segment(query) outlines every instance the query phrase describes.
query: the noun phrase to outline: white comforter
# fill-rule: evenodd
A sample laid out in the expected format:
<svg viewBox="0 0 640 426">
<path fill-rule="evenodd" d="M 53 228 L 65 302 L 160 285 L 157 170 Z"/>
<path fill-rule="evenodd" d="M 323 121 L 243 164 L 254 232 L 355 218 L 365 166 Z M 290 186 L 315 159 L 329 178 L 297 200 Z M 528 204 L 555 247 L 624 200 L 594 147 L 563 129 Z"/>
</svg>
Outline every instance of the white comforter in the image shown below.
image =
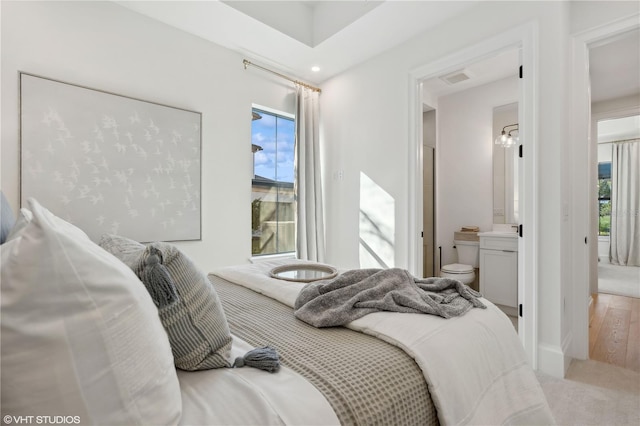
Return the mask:
<svg viewBox="0 0 640 426">
<path fill-rule="evenodd" d="M 482 298 L 488 309 L 473 309 L 463 316 L 447 319 L 431 315 L 392 313 L 383 312 L 370 314 L 348 324 L 348 328 L 374 336 L 400 347 L 413 357 L 422 370 L 438 413 L 440 423 L 444 425 L 457 424 L 491 425 L 500 424 L 528 424 L 545 425 L 555 423 L 539 383 L 531 367 L 527 364 L 525 354 L 511 321 L 494 304 Z M 293 307 L 296 297 L 304 284 L 270 278 L 268 273 L 273 267 L 292 262 L 279 260 L 227 268 L 213 272 L 218 276 L 251 289 Z"/>
<path fill-rule="evenodd" d="M 339 420 L 326 398 L 310 383 L 299 374 L 285 367 L 272 374 L 252 367 L 230 369 L 226 368 L 191 372 L 178 370 L 182 401 L 182 416 L 179 425 L 243 425 L 339 425 Z M 234 335 L 232 351 L 233 357 L 242 355 L 254 348 Z"/>
</svg>

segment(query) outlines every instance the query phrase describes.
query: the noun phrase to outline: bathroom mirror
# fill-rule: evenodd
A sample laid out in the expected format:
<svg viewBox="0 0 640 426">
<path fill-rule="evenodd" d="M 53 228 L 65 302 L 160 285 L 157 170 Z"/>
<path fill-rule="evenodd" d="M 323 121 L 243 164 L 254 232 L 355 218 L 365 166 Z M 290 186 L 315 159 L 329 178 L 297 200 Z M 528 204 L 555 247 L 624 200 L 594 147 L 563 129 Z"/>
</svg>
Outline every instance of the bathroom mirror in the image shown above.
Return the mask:
<svg viewBox="0 0 640 426">
<path fill-rule="evenodd" d="M 518 144 L 507 147 L 494 143 L 495 139 L 501 135 L 504 127 L 518 122 L 518 104 L 514 103 L 493 108 L 493 137 L 492 141 L 493 151 L 493 224 L 518 223 Z M 518 136 L 517 126 L 506 127 L 507 133 L 512 129 L 511 136 Z"/>
</svg>

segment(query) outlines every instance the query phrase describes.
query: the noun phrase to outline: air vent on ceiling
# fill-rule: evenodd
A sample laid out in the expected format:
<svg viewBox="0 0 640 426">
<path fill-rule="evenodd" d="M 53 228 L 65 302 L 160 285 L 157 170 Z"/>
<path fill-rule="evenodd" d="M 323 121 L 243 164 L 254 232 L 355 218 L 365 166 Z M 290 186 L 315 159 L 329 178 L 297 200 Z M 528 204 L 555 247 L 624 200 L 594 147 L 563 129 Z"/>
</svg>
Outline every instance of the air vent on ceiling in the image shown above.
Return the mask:
<svg viewBox="0 0 640 426">
<path fill-rule="evenodd" d="M 449 85 L 454 84 L 470 79 L 470 76 L 465 69 L 461 70 L 458 70 L 443 76 L 438 77 Z"/>
</svg>

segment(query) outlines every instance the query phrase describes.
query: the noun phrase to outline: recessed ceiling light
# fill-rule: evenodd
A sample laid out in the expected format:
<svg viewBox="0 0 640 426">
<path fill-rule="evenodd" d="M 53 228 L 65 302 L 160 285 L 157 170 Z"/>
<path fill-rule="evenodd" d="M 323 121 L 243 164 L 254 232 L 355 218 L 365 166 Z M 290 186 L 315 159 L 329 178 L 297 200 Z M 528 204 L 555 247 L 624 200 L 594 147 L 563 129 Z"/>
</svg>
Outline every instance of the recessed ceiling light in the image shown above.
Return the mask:
<svg viewBox="0 0 640 426">
<path fill-rule="evenodd" d="M 314 72 L 318 72 L 320 71 L 320 67 L 318 66 L 314 66 L 310 69 Z"/>
</svg>

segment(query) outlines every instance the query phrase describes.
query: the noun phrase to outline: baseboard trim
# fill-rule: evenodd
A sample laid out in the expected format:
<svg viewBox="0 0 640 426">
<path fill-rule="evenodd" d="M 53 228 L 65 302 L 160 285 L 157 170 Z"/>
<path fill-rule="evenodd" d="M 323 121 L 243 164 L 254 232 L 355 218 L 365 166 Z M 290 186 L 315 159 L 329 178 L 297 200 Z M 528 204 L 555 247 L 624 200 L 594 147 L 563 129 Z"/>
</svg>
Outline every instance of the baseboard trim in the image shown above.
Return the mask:
<svg viewBox="0 0 640 426">
<path fill-rule="evenodd" d="M 569 336 L 564 339 L 562 346 L 539 343 L 538 348 L 538 370 L 544 373 L 557 378 L 564 378 L 572 358 L 567 355 L 567 349 L 571 343 L 571 337 Z"/>
</svg>

